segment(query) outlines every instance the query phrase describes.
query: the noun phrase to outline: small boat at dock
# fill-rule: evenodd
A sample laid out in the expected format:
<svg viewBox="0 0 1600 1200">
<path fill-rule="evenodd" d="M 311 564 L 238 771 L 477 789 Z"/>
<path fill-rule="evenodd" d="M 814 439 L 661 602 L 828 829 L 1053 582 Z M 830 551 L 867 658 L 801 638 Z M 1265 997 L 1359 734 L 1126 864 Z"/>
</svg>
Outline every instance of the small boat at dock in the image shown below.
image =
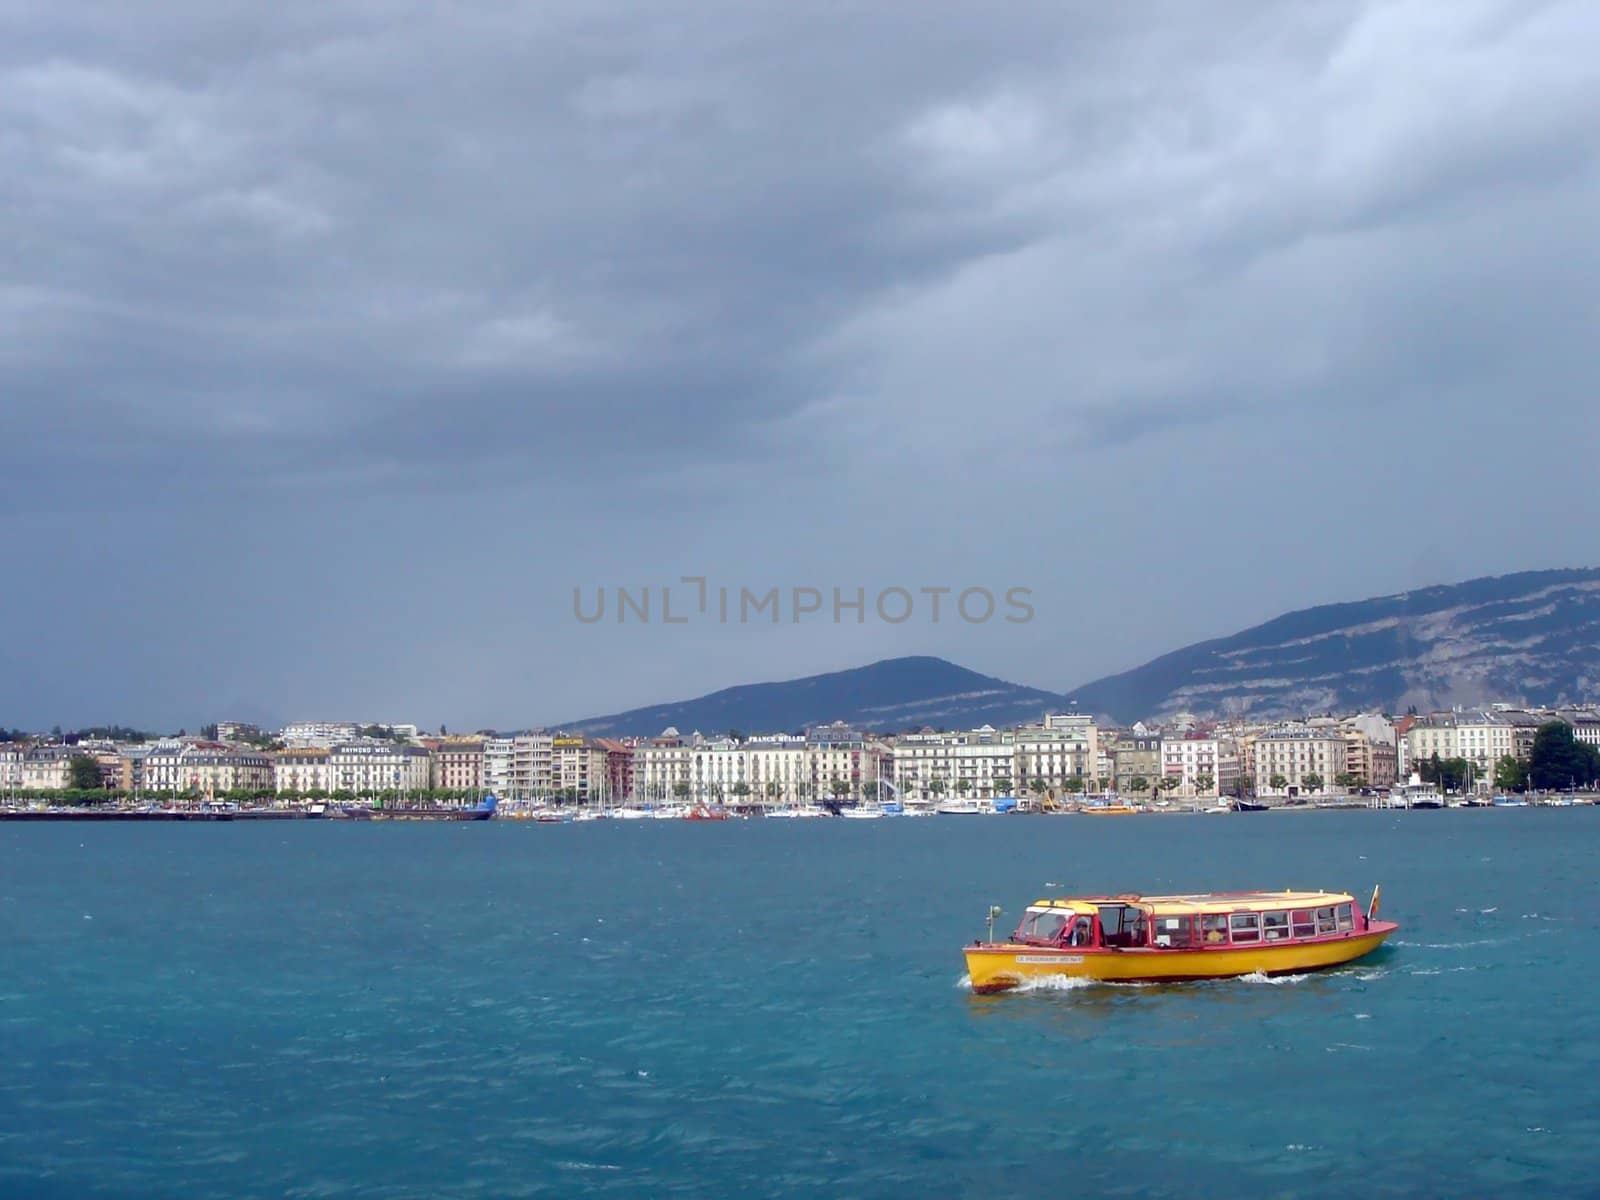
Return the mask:
<svg viewBox="0 0 1600 1200">
<path fill-rule="evenodd" d="M 1013 989 L 1033 980 L 1061 977 L 1111 982 L 1174 982 L 1260 974 L 1268 976 L 1306 973 L 1348 963 L 1373 951 L 1399 928 L 1396 923 L 1376 920 L 1379 891 L 1375 890 L 1365 913 L 1351 894 L 1334 892 L 1233 892 L 1153 896 L 1132 894 L 1037 900 L 1028 906 L 1016 931 L 1003 941 L 992 939 L 997 908 L 990 911 L 990 941 L 977 940 L 964 950 L 972 991 L 986 993 Z"/>
</svg>

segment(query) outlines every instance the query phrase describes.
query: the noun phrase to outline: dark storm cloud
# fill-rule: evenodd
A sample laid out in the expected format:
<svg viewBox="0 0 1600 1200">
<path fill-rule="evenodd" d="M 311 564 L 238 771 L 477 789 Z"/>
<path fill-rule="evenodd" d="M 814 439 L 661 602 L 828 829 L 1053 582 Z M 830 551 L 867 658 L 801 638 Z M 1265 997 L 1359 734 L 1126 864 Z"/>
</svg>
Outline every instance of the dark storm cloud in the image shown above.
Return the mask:
<svg viewBox="0 0 1600 1200">
<path fill-rule="evenodd" d="M 999 67 L 1028 61 L 1027 21 L 1005 32 L 956 9 L 937 22 L 827 7 L 803 19 L 784 6 L 614 7 L 590 5 L 386 9 L 363 5 L 290 5 L 268 17 L 213 5 L 9 10 L 5 80 L 7 213 L 5 384 L 13 399 L 5 433 L 17 471 L 51 431 L 85 431 L 81 451 L 92 460 L 96 427 L 138 467 L 247 445 L 260 465 L 431 458 L 439 447 L 487 457 L 598 426 L 612 434 L 598 450 L 659 454 L 665 437 L 712 452 L 728 449 L 729 425 L 774 416 L 806 402 L 808 389 L 785 377 L 786 361 L 860 296 L 935 272 L 995 235 L 897 236 L 893 224 L 920 203 L 893 139 L 932 88 L 974 86 Z"/>
<path fill-rule="evenodd" d="M 0 504 L 19 538 L 131 538 L 123 606 L 60 603 L 107 567 L 105 556 L 46 555 L 11 599 L 24 620 L 70 623 L 89 663 L 140 637 L 145 660 L 202 689 L 304 707 L 315 657 L 315 705 L 479 703 L 460 719 L 526 720 L 538 682 L 474 683 L 509 654 L 563 681 L 545 716 L 737 681 L 749 654 L 572 639 L 549 599 L 577 582 L 636 583 L 645 572 L 743 570 L 780 585 L 814 562 L 846 581 L 929 582 L 928 565 L 990 581 L 1025 570 L 1052 622 L 1105 629 L 1054 651 L 989 631 L 772 634 L 761 674 L 929 649 L 1053 688 L 1295 604 L 1416 584 L 1415 563 L 1467 574 L 1593 557 L 1573 529 L 1533 520 L 1538 507 L 1594 505 L 1564 483 L 1592 453 L 1589 333 L 1600 298 L 1594 237 L 1600 84 L 1587 59 L 1600 19 L 1582 3 L 1171 6 L 703 3 L 381 4 L 363 2 L 74 4 L 0 0 Z M 1503 494 L 1477 537 L 1389 530 L 1394 512 L 1454 493 L 1463 464 L 1559 455 L 1538 505 Z M 1153 564 L 1218 564 L 1226 546 L 1273 558 L 1246 599 L 1151 586 Z M 428 673 L 385 675 L 337 635 L 352 627 L 429 628 Z M 337 559 L 339 582 L 376 571 L 390 586 L 307 600 L 288 583 L 284 544 Z M 12 647 L 10 697 L 72 699 L 41 659 Z M 1325 507 L 1253 503 L 1355 470 L 1371 482 Z M 425 578 L 360 540 L 376 528 L 427 544 Z M 195 594 L 193 536 L 229 535 L 211 556 L 226 578 Z M 1553 450 L 1515 412 L 1536 401 L 1542 419 L 1572 426 Z M 517 540 L 540 522 L 560 522 L 552 545 Z M 1384 533 L 1350 551 L 1349 521 Z M 492 582 L 494 598 L 463 599 L 462 583 Z M 300 657 L 250 648 L 292 637 Z M 111 686 L 134 704 L 148 676 Z"/>
</svg>

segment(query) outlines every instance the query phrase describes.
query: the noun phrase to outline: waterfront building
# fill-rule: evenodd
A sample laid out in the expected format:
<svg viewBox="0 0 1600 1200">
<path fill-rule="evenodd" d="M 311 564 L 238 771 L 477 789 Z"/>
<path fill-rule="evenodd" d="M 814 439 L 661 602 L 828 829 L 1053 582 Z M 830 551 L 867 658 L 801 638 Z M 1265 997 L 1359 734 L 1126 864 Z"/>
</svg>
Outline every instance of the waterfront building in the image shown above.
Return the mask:
<svg viewBox="0 0 1600 1200">
<path fill-rule="evenodd" d="M 351 792 L 359 796 L 373 796 L 387 791 L 412 792 L 428 789 L 430 782 L 430 757 L 426 749 L 414 745 L 375 740 L 343 742 L 330 747 L 329 764 L 335 792 Z"/>
<path fill-rule="evenodd" d="M 1392 787 L 1397 781 L 1398 764 L 1396 743 L 1388 741 L 1374 741 L 1365 734 L 1355 729 L 1345 729 L 1343 735 L 1346 742 L 1346 772 L 1358 787 L 1383 789 Z"/>
<path fill-rule="evenodd" d="M 750 737 L 744 744 L 747 782 L 750 788 L 750 802 L 768 805 L 792 804 L 812 798 L 812 789 L 815 782 L 809 745 L 806 737 L 790 734 L 768 734 Z"/>
<path fill-rule="evenodd" d="M 1080 790 L 1096 791 L 1102 778 L 1097 728 L 1091 716 L 1072 713 L 1046 715 L 1044 726 L 1024 726 L 1015 731 L 1015 785 L 1019 795 L 1031 790 L 1034 781 L 1042 781 L 1049 794 L 1059 796 L 1068 790 L 1068 780 L 1078 780 Z"/>
<path fill-rule="evenodd" d="M 562 735 L 548 739 L 551 751 L 550 790 L 544 794 L 583 804 L 601 801 L 607 777 L 607 754 L 604 748 L 587 738 L 577 735 Z"/>
<path fill-rule="evenodd" d="M 674 727 L 667 727 L 659 736 L 644 740 L 634 751 L 634 798 L 647 803 L 658 803 L 690 795 L 693 788 L 693 744 L 700 737 L 686 738 Z"/>
<path fill-rule="evenodd" d="M 594 744 L 604 756 L 602 788 L 602 798 L 609 802 L 621 802 L 634 795 L 635 750 L 637 739 L 625 739 L 595 738 Z"/>
<path fill-rule="evenodd" d="M 742 742 L 730 735 L 711 739 L 703 739 L 693 747 L 691 762 L 692 799 L 698 803 L 748 803 L 750 788 L 748 755 Z"/>
<path fill-rule="evenodd" d="M 481 739 L 471 738 L 426 739 L 423 747 L 429 751 L 431 787 L 439 790 L 477 793 L 484 788 L 485 743 Z"/>
<path fill-rule="evenodd" d="M 1465 709 L 1430 714 L 1417 719 L 1406 732 L 1407 756 L 1413 771 L 1436 756 L 1441 760 L 1464 759 L 1471 768 L 1474 791 L 1491 789 L 1494 764 L 1502 757 L 1514 754 L 1515 744 L 1512 725 L 1502 714 L 1478 709 Z"/>
<path fill-rule="evenodd" d="M 1397 764 L 1397 780 L 1407 780 L 1414 771 L 1409 752 L 1410 744 L 1406 735 L 1419 719 L 1414 715 L 1406 715 L 1395 722 L 1395 729 Z"/>
<path fill-rule="evenodd" d="M 1112 776 L 1117 792 L 1125 794 L 1133 794 L 1138 790 L 1133 786 L 1135 780 L 1144 780 L 1148 790 L 1153 790 L 1162 776 L 1161 735 L 1159 731 L 1145 726 L 1141 721 L 1127 730 L 1116 732 L 1111 746 Z"/>
<path fill-rule="evenodd" d="M 145 757 L 142 786 L 147 791 L 213 796 L 237 790 L 260 794 L 275 790 L 275 761 L 266 754 L 247 747 L 230 746 L 219 742 L 197 740 L 193 741 L 163 741 L 152 746 Z"/>
<path fill-rule="evenodd" d="M 1013 794 L 1016 784 L 1015 734 L 985 725 L 976 730 L 948 733 L 925 732 L 901 736 L 894 748 L 892 768 L 896 795 L 903 800 L 936 801 L 944 797 L 982 798 Z"/>
<path fill-rule="evenodd" d="M 885 743 L 871 738 L 863 731 L 838 722 L 809 728 L 805 737 L 815 797 L 841 799 L 876 798 L 879 780 L 892 781 L 892 753 Z"/>
<path fill-rule="evenodd" d="M 8 793 L 23 787 L 23 767 L 26 751 L 25 744 L 18 742 L 0 743 L 0 792 Z"/>
<path fill-rule="evenodd" d="M 512 787 L 514 775 L 514 739 L 509 736 L 490 736 L 484 740 L 483 783 L 486 791 L 499 798 L 509 798 L 513 795 Z"/>
<path fill-rule="evenodd" d="M 131 790 L 124 785 L 124 771 L 125 761 L 113 743 L 101 746 L 87 747 L 80 744 L 80 752 L 93 760 L 97 768 L 100 788 L 110 792 Z"/>
<path fill-rule="evenodd" d="M 1541 714 L 1525 710 L 1497 709 L 1497 715 L 1507 722 L 1511 730 L 1512 753 L 1519 761 L 1526 763 L 1531 759 L 1533 743 L 1538 729 L 1548 718 Z M 1600 740 L 1592 744 L 1600 745 Z"/>
<path fill-rule="evenodd" d="M 1110 770 L 1102 771 L 1101 739 L 1093 717 L 1082 712 L 1049 712 L 1041 725 L 1021 725 L 1016 732 L 1016 786 L 1020 795 L 1038 778 L 1051 795 L 1062 795 L 1070 779 L 1079 779 L 1083 790 L 1098 790 L 1099 782 Z"/>
<path fill-rule="evenodd" d="M 274 786 L 277 793 L 293 792 L 305 796 L 315 793 L 324 796 L 330 795 L 336 787 L 329 749 L 312 746 L 303 746 L 278 752 L 274 757 Z"/>
<path fill-rule="evenodd" d="M 315 746 L 330 748 L 335 744 L 352 741 L 360 735 L 360 726 L 353 722 L 296 722 L 286 725 L 280 732 L 279 737 L 286 747 Z"/>
<path fill-rule="evenodd" d="M 553 764 L 553 737 L 544 733 L 517 734 L 513 740 L 512 775 L 510 797 L 518 801 L 545 800 L 552 795 L 556 787 Z"/>
<path fill-rule="evenodd" d="M 1340 731 L 1303 725 L 1280 726 L 1259 735 L 1254 742 L 1253 773 L 1257 795 L 1293 797 L 1328 793 L 1336 787 L 1335 778 L 1346 771 L 1346 742 Z"/>
<path fill-rule="evenodd" d="M 74 747 L 51 744 L 31 746 L 23 753 L 20 786 L 27 790 L 63 790 L 69 787 L 71 778 L 70 762 L 78 753 Z"/>
<path fill-rule="evenodd" d="M 1217 797 L 1219 748 L 1215 737 L 1194 729 L 1161 738 L 1161 775 L 1163 779 L 1177 781 L 1172 787 L 1180 795 L 1191 797 Z"/>
<path fill-rule="evenodd" d="M 150 746 L 143 744 L 125 744 L 117 747 L 116 790 L 135 796 L 143 787 L 145 761 L 150 751 Z"/>
<path fill-rule="evenodd" d="M 1600 748 L 1600 714 L 1586 709 L 1566 709 L 1553 714 L 1553 718 L 1561 721 L 1569 726 L 1572 730 L 1575 740 L 1587 745 Z M 1531 752 L 1531 736 L 1528 740 Z"/>
<path fill-rule="evenodd" d="M 1219 752 L 1217 760 L 1215 795 L 1228 796 L 1237 795 L 1239 791 L 1240 776 L 1244 774 L 1241 755 L 1231 750 L 1231 744 L 1219 743 Z"/>
</svg>

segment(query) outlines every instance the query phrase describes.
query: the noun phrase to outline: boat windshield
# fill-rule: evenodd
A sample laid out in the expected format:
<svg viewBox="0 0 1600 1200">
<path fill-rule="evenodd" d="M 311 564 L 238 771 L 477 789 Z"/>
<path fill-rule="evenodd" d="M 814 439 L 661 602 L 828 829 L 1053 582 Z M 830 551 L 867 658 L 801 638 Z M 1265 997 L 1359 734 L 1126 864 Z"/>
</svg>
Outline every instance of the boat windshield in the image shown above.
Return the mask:
<svg viewBox="0 0 1600 1200">
<path fill-rule="evenodd" d="M 1089 916 L 1062 909 L 1029 910 L 1017 932 L 1016 941 L 1042 942 L 1072 946 L 1090 946 L 1093 940 L 1092 920 Z"/>
<path fill-rule="evenodd" d="M 1033 941 L 1057 941 L 1068 924 L 1073 914 L 1066 910 L 1047 909 L 1049 910 L 1029 910 L 1017 931 L 1018 940 Z"/>
</svg>

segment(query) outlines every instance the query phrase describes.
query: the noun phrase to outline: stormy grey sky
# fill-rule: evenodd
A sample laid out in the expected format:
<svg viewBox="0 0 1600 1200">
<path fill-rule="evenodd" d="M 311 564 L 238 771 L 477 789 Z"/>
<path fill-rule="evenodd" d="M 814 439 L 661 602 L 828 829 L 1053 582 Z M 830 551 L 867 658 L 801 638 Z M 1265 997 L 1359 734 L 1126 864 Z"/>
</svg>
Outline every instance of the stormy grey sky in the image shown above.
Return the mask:
<svg viewBox="0 0 1600 1200">
<path fill-rule="evenodd" d="M 1065 688 L 1291 608 L 1528 567 L 1598 563 L 1594 335 L 1599 310 L 1600 9 L 1580 3 L 1069 5 L 505 2 L 464 3 L 0 0 L 0 507 L 6 538 L 0 725 L 119 721 L 170 727 L 233 715 L 523 726 L 910 653 L 933 653 L 1035 686 Z M 572 587 L 666 585 L 689 573 L 739 587 L 1029 586 L 1034 622 L 629 626 L 573 620 Z"/>
</svg>

